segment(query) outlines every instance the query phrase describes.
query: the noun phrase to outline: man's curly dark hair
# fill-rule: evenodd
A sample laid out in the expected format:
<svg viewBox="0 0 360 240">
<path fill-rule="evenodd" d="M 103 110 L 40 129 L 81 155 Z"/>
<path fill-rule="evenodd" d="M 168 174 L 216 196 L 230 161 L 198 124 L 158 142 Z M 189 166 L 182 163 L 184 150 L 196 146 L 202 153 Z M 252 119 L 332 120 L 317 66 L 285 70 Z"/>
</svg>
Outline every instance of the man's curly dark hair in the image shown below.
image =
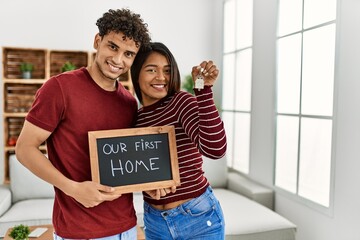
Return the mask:
<svg viewBox="0 0 360 240">
<path fill-rule="evenodd" d="M 122 32 L 125 36 L 127 38 L 134 40 L 137 47 L 141 46 L 146 48 L 149 44 L 151 40 L 150 35 L 148 30 L 148 26 L 143 20 L 140 15 L 134 13 L 128 9 L 119 9 L 115 10 L 111 9 L 108 12 L 104 13 L 102 17 L 97 20 L 96 24 L 99 30 L 99 35 L 102 37 L 111 32 L 115 32 L 117 33 Z"/>
</svg>

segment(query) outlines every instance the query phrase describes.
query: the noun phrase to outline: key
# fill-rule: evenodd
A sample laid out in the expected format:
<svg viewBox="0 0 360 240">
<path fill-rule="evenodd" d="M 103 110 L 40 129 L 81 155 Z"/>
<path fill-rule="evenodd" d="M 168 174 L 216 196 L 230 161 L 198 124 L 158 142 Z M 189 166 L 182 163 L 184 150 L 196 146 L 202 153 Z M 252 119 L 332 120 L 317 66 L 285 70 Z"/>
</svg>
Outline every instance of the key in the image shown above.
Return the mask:
<svg viewBox="0 0 360 240">
<path fill-rule="evenodd" d="M 201 68 L 199 75 L 198 75 L 196 80 L 195 81 L 195 88 L 199 90 L 204 88 L 204 80 L 202 74 L 202 73 L 204 70 L 205 69 Z"/>
</svg>

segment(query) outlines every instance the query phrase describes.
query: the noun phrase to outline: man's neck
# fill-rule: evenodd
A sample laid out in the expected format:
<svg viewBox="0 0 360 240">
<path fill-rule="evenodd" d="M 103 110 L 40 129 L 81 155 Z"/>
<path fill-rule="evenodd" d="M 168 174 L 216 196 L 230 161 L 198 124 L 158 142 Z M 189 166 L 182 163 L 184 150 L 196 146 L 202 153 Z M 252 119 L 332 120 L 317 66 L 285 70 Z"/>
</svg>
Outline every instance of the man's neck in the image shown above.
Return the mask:
<svg viewBox="0 0 360 240">
<path fill-rule="evenodd" d="M 107 91 L 115 91 L 117 88 L 117 82 L 118 81 L 109 79 L 104 76 L 103 76 L 96 70 L 94 65 L 90 65 L 92 66 L 88 66 L 87 69 L 90 75 L 97 85 L 101 87 L 103 89 Z"/>
</svg>

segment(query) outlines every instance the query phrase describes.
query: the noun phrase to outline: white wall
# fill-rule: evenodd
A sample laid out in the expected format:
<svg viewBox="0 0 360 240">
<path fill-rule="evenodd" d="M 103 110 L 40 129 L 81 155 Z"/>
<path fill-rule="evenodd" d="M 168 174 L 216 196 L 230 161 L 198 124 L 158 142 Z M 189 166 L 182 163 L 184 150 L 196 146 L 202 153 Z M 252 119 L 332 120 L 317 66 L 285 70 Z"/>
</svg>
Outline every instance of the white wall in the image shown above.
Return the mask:
<svg viewBox="0 0 360 240">
<path fill-rule="evenodd" d="M 94 37 L 97 32 L 96 20 L 109 9 L 127 7 L 141 15 L 149 27 L 153 40 L 163 42 L 168 45 L 177 59 L 183 74 L 190 72 L 192 66 L 204 59 L 217 58 L 221 57 L 221 42 L 220 25 L 218 14 L 221 14 L 221 9 L 215 8 L 216 4 L 222 6 L 221 1 L 211 0 L 198 0 L 194 1 L 186 0 L 181 1 L 165 0 L 119 0 L 78 0 L 74 1 L 70 0 L 53 1 L 39 0 L 12 0 L 12 1 L 0 1 L 0 46 L 12 46 L 72 50 L 93 50 L 92 45 Z"/>
<path fill-rule="evenodd" d="M 166 43 L 176 56 L 183 75 L 189 73 L 191 67 L 203 59 L 215 59 L 221 67 L 221 44 L 222 0 L 100 0 L 64 0 L 60 1 L 42 0 L 12 0 L 0 2 L 0 46 L 12 46 L 57 49 L 92 50 L 92 41 L 97 29 L 95 23 L 102 13 L 111 8 L 120 8 L 126 6 L 141 14 L 148 24 L 154 40 Z M 337 91 L 335 100 L 336 108 L 334 152 L 335 173 L 334 192 L 334 206 L 332 214 L 327 215 L 313 209 L 280 193 L 276 194 L 276 210 L 298 225 L 297 240 L 359 240 L 360 187 L 358 185 L 358 178 L 360 167 L 360 66 L 360 1 L 350 0 L 339 0 L 338 47 L 336 70 Z M 275 101 L 275 44 L 277 0 L 255 0 L 254 29 L 254 56 L 252 108 L 251 170 L 249 176 L 269 186 L 273 183 L 275 117 L 274 113 Z M 3 179 L 2 160 L 0 158 L 0 179 Z M 2 131 L 0 131 L 0 150 L 3 145 Z M 217 85 L 217 96 L 221 95 Z M 31 25 L 32 29 L 24 28 Z"/>
<path fill-rule="evenodd" d="M 169 0 L 78 0 L 63 0 L 59 1 L 49 0 L 13 0 L 9 1 L 0 1 L 0 47 L 11 47 L 42 48 L 54 50 L 77 50 L 92 51 L 94 37 L 97 32 L 96 21 L 102 14 L 110 9 L 114 9 L 126 7 L 141 15 L 144 20 L 148 25 L 153 40 L 165 43 L 173 53 L 177 60 L 182 77 L 189 74 L 192 67 L 204 60 L 212 59 L 220 66 L 222 44 L 221 29 L 221 10 L 222 4 L 221 0 L 183 0 L 179 1 Z M 216 100 L 220 98 L 221 83 L 217 83 L 214 88 Z M 0 159 L 0 182 L 4 177 L 2 153 Z M 3 150 L 3 131 L 0 130 L 0 149 Z M 2 112 L 3 104 L 1 103 L 0 116 L 3 120 Z M 3 121 L 0 121 L 0 129 L 3 129 Z M 2 84 L 0 86 L 0 91 L 3 95 Z M 4 75 L 0 67 L 0 76 Z M 2 58 L 2 51 L 0 57 Z"/>
</svg>

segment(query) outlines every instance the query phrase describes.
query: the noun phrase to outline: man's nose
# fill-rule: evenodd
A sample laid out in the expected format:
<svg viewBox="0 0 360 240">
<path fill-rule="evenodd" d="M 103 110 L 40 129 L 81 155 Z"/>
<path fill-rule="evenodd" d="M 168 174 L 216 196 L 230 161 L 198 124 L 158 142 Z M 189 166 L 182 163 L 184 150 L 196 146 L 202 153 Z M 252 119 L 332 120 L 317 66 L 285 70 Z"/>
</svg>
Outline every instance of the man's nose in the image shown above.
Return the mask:
<svg viewBox="0 0 360 240">
<path fill-rule="evenodd" d="M 113 60 L 115 64 L 119 64 L 122 63 L 124 54 L 120 52 L 118 53 L 113 56 Z"/>
</svg>

